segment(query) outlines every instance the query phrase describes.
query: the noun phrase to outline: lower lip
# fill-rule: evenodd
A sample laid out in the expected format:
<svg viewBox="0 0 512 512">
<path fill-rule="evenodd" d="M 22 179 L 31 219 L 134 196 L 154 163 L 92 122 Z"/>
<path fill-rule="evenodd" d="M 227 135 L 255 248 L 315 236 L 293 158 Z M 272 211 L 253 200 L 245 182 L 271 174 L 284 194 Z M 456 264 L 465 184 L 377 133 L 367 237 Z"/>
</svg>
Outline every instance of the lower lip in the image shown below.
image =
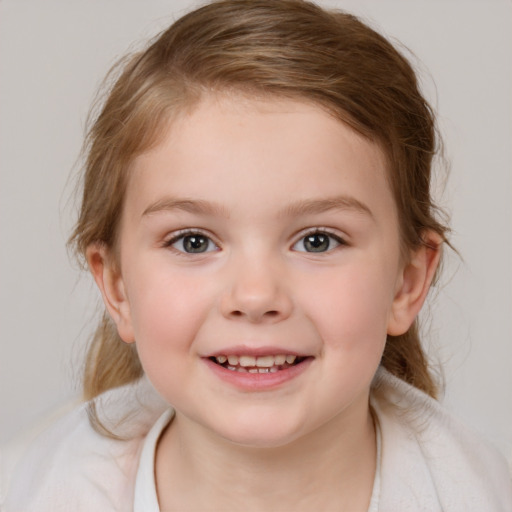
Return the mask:
<svg viewBox="0 0 512 512">
<path fill-rule="evenodd" d="M 203 359 L 209 368 L 222 380 L 240 389 L 248 391 L 263 391 L 275 389 L 296 378 L 308 368 L 313 359 L 311 356 L 300 363 L 285 369 L 272 373 L 257 373 L 241 372 L 227 369 L 207 358 Z"/>
</svg>

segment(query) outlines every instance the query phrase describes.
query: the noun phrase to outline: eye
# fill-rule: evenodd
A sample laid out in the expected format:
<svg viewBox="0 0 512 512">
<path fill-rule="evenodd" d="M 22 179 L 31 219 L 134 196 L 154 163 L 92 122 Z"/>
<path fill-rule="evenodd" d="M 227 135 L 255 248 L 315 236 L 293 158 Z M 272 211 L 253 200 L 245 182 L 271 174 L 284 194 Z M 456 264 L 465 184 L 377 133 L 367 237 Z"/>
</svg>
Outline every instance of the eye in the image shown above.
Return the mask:
<svg viewBox="0 0 512 512">
<path fill-rule="evenodd" d="M 319 253 L 328 251 L 346 243 L 339 237 L 323 231 L 316 231 L 303 236 L 300 240 L 293 245 L 292 249 L 301 252 Z"/>
<path fill-rule="evenodd" d="M 165 244 L 166 246 L 171 247 L 181 252 L 191 254 L 197 254 L 215 251 L 218 250 L 218 246 L 207 236 L 201 233 L 188 232 L 190 233 L 183 233 L 174 237 Z"/>
</svg>

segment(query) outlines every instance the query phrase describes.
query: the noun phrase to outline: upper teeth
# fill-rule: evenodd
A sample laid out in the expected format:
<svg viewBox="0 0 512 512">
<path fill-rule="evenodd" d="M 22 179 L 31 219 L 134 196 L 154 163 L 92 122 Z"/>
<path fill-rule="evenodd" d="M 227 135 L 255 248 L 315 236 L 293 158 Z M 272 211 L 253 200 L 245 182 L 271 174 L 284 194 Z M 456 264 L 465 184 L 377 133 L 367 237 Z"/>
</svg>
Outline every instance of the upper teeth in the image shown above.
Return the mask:
<svg viewBox="0 0 512 512">
<path fill-rule="evenodd" d="M 221 355 L 214 357 L 219 364 L 223 364 L 227 361 L 230 366 L 254 367 L 269 368 L 282 365 L 286 362 L 291 365 L 296 361 L 296 355 L 269 355 L 256 357 L 247 355 L 238 356 L 234 355 Z"/>
</svg>

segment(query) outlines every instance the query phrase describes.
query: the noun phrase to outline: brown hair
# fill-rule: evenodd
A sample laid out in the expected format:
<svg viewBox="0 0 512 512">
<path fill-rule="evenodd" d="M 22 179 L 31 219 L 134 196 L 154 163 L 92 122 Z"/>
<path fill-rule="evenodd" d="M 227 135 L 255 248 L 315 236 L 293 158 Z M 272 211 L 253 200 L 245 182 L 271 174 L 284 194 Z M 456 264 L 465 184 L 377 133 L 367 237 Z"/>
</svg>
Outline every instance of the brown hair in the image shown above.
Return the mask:
<svg viewBox="0 0 512 512">
<path fill-rule="evenodd" d="M 433 230 L 445 240 L 446 229 L 436 218 L 437 210 L 432 201 L 430 189 L 432 159 L 436 151 L 437 138 L 433 113 L 420 92 L 415 73 L 406 59 L 383 37 L 353 16 L 342 12 L 325 10 L 305 0 L 225 0 L 212 3 L 185 15 L 155 39 L 146 50 L 123 61 L 120 73 L 86 138 L 87 157 L 83 179 L 83 194 L 80 215 L 70 241 L 82 258 L 90 244 L 99 241 L 114 249 L 130 162 L 157 142 L 160 129 L 171 115 L 193 105 L 207 92 L 231 92 L 287 97 L 313 102 L 370 139 L 380 143 L 388 159 L 389 179 L 398 209 L 403 250 L 419 246 L 426 230 Z M 84 395 L 91 398 L 106 390 L 138 379 L 143 373 L 135 348 L 122 342 L 106 313 L 96 332 L 89 350 L 85 368 Z M 435 397 L 436 386 L 420 343 L 417 326 L 415 322 L 406 334 L 394 337 L 389 335 L 381 363 L 393 374 Z"/>
</svg>

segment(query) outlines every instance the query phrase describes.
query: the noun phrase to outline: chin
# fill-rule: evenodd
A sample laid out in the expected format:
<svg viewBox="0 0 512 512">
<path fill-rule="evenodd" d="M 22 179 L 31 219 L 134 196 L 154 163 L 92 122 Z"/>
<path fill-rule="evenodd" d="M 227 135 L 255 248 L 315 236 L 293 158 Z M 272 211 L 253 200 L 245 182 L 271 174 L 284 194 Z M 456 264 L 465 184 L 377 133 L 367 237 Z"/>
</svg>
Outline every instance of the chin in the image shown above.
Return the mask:
<svg viewBox="0 0 512 512">
<path fill-rule="evenodd" d="M 247 421 L 246 417 L 245 421 L 233 422 L 221 429 L 217 430 L 218 435 L 231 443 L 242 447 L 263 449 L 266 448 L 276 448 L 283 447 L 292 443 L 300 437 L 301 428 L 296 425 L 289 425 L 283 424 L 282 418 L 266 421 L 257 420 Z"/>
</svg>

